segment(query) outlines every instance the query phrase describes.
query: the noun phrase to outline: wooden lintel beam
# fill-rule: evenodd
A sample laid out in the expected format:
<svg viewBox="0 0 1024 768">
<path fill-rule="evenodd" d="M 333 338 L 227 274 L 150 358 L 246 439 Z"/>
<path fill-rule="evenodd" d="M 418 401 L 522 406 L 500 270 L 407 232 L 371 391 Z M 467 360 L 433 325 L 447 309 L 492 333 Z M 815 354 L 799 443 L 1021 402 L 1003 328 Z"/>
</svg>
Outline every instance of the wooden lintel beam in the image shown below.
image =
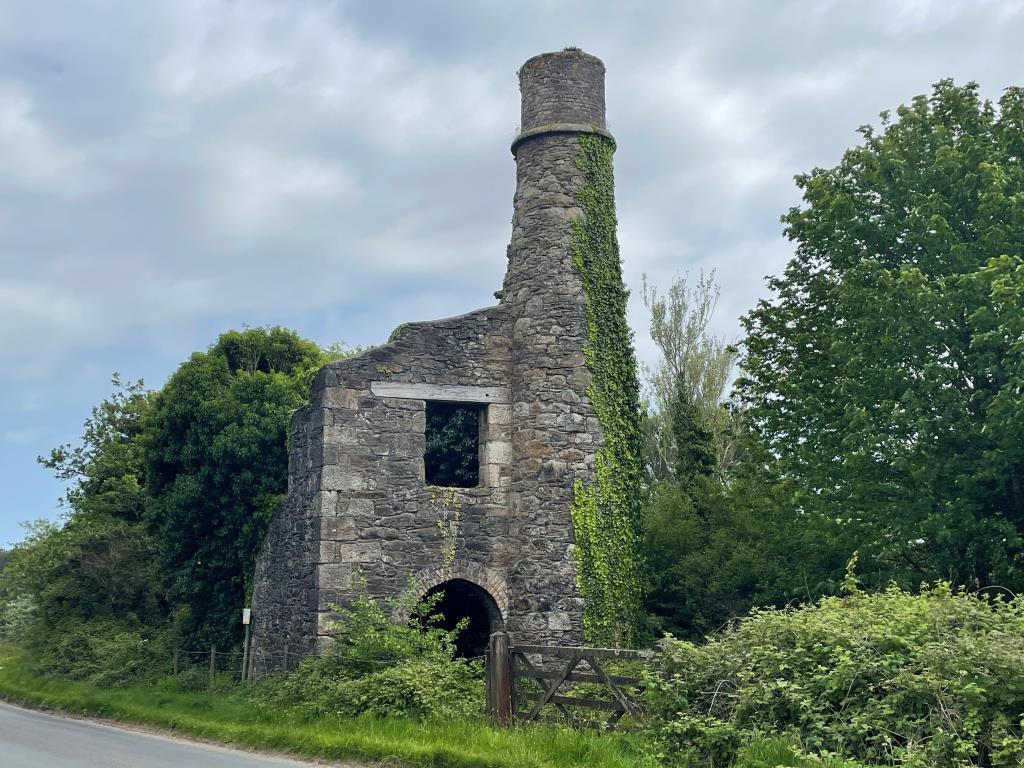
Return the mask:
<svg viewBox="0 0 1024 768">
<path fill-rule="evenodd" d="M 510 389 L 506 387 L 444 385 L 380 381 L 370 383 L 371 393 L 378 397 L 452 402 L 510 404 Z"/>
</svg>

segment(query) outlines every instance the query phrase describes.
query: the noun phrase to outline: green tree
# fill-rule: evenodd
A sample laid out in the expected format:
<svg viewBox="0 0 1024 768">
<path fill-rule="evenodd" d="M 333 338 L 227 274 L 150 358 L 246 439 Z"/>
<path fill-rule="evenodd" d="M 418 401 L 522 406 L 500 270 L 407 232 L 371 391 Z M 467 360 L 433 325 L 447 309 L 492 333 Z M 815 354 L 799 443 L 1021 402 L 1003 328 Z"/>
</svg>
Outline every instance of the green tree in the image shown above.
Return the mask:
<svg viewBox="0 0 1024 768">
<path fill-rule="evenodd" d="M 283 328 L 257 328 L 224 333 L 206 353 L 196 353 L 179 367 L 156 397 L 146 422 L 143 442 L 148 497 L 147 520 L 159 548 L 160 570 L 177 611 L 178 632 L 190 643 L 210 643 L 229 648 L 238 641 L 239 609 L 246 603 L 255 559 L 274 509 L 287 487 L 287 432 L 292 412 L 307 402 L 309 381 L 326 354 L 316 345 Z"/>
<path fill-rule="evenodd" d="M 776 296 L 761 303 L 742 320 L 746 331 L 738 388 L 758 453 L 750 459 L 763 467 L 779 498 L 808 524 L 828 526 L 822 544 L 860 550 L 867 559 L 868 580 L 879 586 L 892 579 L 909 586 L 940 578 L 959 584 L 1001 584 L 1019 590 L 1024 584 L 1021 552 L 1024 517 L 1021 384 L 1024 230 L 1024 89 L 1007 88 L 997 106 L 979 98 L 977 86 L 943 81 L 891 115 L 883 112 L 881 131 L 862 127 L 863 143 L 847 151 L 838 165 L 796 177 L 805 201 L 782 218 L 797 252 L 782 274 L 768 281 Z"/>
<path fill-rule="evenodd" d="M 66 517 L 61 524 L 40 521 L 27 526 L 28 536 L 10 550 L 8 563 L 0 575 L 0 590 L 19 614 L 19 638 L 31 644 L 38 660 L 52 660 L 62 637 L 72 634 L 85 622 L 102 622 L 108 635 L 160 624 L 167 611 L 153 566 L 153 546 L 142 520 L 145 498 L 139 437 L 151 397 L 141 381 L 124 381 L 113 375 L 114 394 L 92 409 L 79 445 L 62 445 L 38 460 L 61 480 L 71 483 L 62 500 Z"/>
<path fill-rule="evenodd" d="M 143 381 L 123 381 L 116 372 L 112 378 L 114 393 L 94 408 L 86 422 L 81 442 L 76 446 L 62 445 L 52 450 L 48 457 L 38 457 L 38 462 L 52 471 L 58 479 L 71 483 L 61 503 L 74 519 L 106 517 L 132 522 L 141 521 L 145 504 L 142 457 L 138 444 L 143 414 L 149 406 L 151 393 L 145 389 Z"/>
<path fill-rule="evenodd" d="M 685 381 L 680 380 L 677 387 L 677 396 L 670 409 L 670 420 L 675 447 L 675 470 L 674 475 L 676 484 L 685 490 L 694 487 L 702 478 L 712 478 L 715 474 L 717 466 L 712 432 L 703 419 L 687 388 Z"/>
<path fill-rule="evenodd" d="M 673 480 L 680 445 L 673 422 L 674 414 L 681 402 L 687 401 L 688 416 L 695 415 L 710 437 L 714 463 L 724 475 L 732 469 L 736 455 L 739 417 L 736 411 L 723 405 L 734 368 L 736 353 L 725 341 L 709 332 L 720 292 L 712 274 L 701 273 L 695 285 L 690 285 L 686 276 L 675 276 L 664 295 L 644 277 L 642 295 L 644 305 L 651 315 L 649 333 L 661 353 L 655 366 L 642 366 L 648 405 L 645 423 L 645 458 L 648 470 L 656 482 Z"/>
<path fill-rule="evenodd" d="M 163 612 L 157 578 L 152 568 L 153 546 L 143 527 L 110 517 L 82 518 L 73 516 L 62 525 L 41 521 L 27 525 L 28 535 L 13 548 L 9 564 L 0 575 L 5 590 L 13 597 L 27 598 L 32 604 L 35 621 L 33 640 L 39 649 L 47 647 L 48 641 L 70 622 L 113 620 L 133 626 L 154 625 L 160 622 Z"/>
</svg>

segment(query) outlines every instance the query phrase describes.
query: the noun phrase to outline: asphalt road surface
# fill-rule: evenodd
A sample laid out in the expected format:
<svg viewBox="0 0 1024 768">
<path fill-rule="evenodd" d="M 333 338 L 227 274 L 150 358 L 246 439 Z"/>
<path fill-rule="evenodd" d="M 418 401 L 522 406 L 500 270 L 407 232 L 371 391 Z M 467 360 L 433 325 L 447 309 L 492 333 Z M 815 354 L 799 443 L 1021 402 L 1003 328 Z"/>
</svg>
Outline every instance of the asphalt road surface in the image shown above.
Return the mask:
<svg viewBox="0 0 1024 768">
<path fill-rule="evenodd" d="M 40 713 L 11 706 L 0 702 L 0 768 L 294 768 L 314 765 L 281 758 L 264 757 L 241 751 L 182 741 L 177 739 L 132 731 L 97 723 Z"/>
</svg>

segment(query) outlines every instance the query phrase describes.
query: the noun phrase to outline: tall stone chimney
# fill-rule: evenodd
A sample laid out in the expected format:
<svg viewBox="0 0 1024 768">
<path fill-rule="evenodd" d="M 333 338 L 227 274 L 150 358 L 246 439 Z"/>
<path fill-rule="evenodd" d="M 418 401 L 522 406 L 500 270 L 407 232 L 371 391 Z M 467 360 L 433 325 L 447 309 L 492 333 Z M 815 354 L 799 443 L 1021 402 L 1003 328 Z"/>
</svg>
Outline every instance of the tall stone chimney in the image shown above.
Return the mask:
<svg viewBox="0 0 1024 768">
<path fill-rule="evenodd" d="M 612 139 L 605 127 L 604 63 L 577 49 L 539 55 L 528 60 L 519 71 L 522 106 L 522 130 L 511 146 L 518 168 L 508 265 L 502 296 L 511 311 L 512 482 L 511 498 L 514 520 L 523 527 L 525 545 L 509 572 L 509 591 L 520 604 L 513 613 L 528 621 L 545 614 L 550 617 L 548 627 L 528 627 L 535 633 L 541 630 L 552 641 L 569 643 L 582 641 L 583 609 L 572 551 L 575 542 L 571 516 L 574 481 L 593 484 L 595 453 L 604 446 L 602 430 L 587 394 L 592 378 L 583 352 L 588 339 L 584 289 L 572 257 L 573 222 L 584 216 L 577 197 L 586 180 L 578 164 L 581 135 L 596 134 Z"/>
</svg>

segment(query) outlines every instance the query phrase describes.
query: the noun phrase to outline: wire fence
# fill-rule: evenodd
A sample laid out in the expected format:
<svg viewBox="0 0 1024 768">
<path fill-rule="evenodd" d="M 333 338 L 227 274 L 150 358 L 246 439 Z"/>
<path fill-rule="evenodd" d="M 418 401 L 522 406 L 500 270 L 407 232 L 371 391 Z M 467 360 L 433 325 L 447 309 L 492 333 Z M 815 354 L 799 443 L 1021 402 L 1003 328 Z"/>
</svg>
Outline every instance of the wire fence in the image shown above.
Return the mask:
<svg viewBox="0 0 1024 768">
<path fill-rule="evenodd" d="M 214 644 L 205 649 L 176 649 L 172 651 L 169 658 L 171 675 L 176 676 L 186 673 L 195 675 L 197 671 L 205 672 L 209 678 L 209 686 L 213 686 L 218 675 L 230 673 L 243 681 L 251 678 L 253 670 L 247 662 L 252 661 L 243 650 L 219 650 Z M 366 665 L 384 667 L 397 665 L 409 661 L 411 657 L 376 658 L 355 654 L 340 654 L 329 645 L 306 653 L 300 654 L 302 658 L 319 657 L 330 652 L 332 661 L 355 665 Z M 486 660 L 486 653 L 463 659 L 468 663 Z"/>
</svg>

